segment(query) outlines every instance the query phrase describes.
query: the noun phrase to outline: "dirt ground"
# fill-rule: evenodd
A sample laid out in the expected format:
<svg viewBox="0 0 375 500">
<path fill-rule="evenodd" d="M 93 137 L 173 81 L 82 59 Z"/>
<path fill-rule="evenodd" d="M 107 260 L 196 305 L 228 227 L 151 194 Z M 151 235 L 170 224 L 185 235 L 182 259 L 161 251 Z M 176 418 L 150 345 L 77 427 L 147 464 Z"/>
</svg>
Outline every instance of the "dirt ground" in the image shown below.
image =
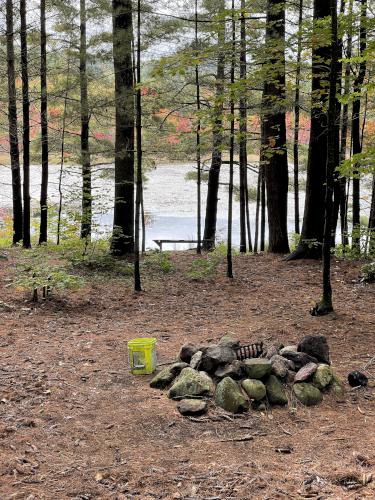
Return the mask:
<svg viewBox="0 0 375 500">
<path fill-rule="evenodd" d="M 236 257 L 234 282 L 219 276 L 213 280 L 191 282 L 185 276 L 186 267 L 195 256 L 185 253 L 173 254 L 174 271 L 144 282 L 145 293 L 133 295 L 130 282 L 93 280 L 83 289 L 37 306 L 25 301 L 21 294 L 8 286 L 15 258 L 10 251 L 8 260 L 0 260 L 1 300 L 13 307 L 0 309 L 0 499 L 190 499 L 349 499 L 375 498 L 375 395 L 373 378 L 368 389 L 349 390 L 343 395 L 328 395 L 319 407 L 276 408 L 265 412 L 250 410 L 248 414 L 236 417 L 214 408 L 200 420 L 181 417 L 164 392 L 149 388 L 150 376 L 137 377 L 130 374 L 127 359 L 127 341 L 137 336 L 152 336 L 158 339 L 158 361 L 164 363 L 174 359 L 180 345 L 187 341 L 200 342 L 214 341 L 227 332 L 234 332 L 244 342 L 255 341 L 293 343 L 307 333 L 323 333 L 328 337 L 334 369 L 344 380 L 350 370 L 363 368 L 375 354 L 375 285 L 365 285 L 358 282 L 359 264 L 336 261 L 332 262 L 336 313 L 323 318 L 310 317 L 309 308 L 320 295 L 320 264 L 303 261 L 285 263 L 279 257 L 265 256 Z M 375 375 L 375 363 L 366 370 L 370 377 Z"/>
</svg>

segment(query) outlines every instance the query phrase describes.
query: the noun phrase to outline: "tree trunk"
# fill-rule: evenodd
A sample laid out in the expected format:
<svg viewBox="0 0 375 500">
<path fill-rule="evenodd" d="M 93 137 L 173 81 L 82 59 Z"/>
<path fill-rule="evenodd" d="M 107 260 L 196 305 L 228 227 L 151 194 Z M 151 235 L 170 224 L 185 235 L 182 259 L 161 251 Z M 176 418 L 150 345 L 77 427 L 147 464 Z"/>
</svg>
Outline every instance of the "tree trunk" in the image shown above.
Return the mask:
<svg viewBox="0 0 375 500">
<path fill-rule="evenodd" d="M 328 1 L 314 0 L 314 22 L 313 33 L 312 66 L 311 124 L 309 150 L 307 168 L 307 176 L 305 206 L 301 237 L 298 247 L 287 259 L 291 260 L 297 258 L 320 258 L 322 254 L 322 246 L 324 227 L 324 205 L 322 201 L 325 197 L 325 188 L 327 157 L 327 116 L 323 110 L 326 104 L 328 95 L 327 87 L 329 71 L 330 49 L 329 45 L 320 45 L 321 20 L 330 15 L 330 5 Z"/>
<path fill-rule="evenodd" d="M 46 0 L 40 0 L 40 21 L 41 37 L 40 41 L 41 61 L 40 69 L 41 99 L 41 138 L 42 160 L 42 176 L 41 183 L 40 206 L 41 211 L 40 218 L 40 225 L 39 244 L 46 243 L 48 230 L 47 226 L 48 220 L 48 203 L 47 199 L 48 193 L 48 159 L 49 154 L 48 149 L 49 148 L 48 141 L 47 91 L 47 60 L 46 47 L 47 43 L 46 24 Z"/>
<path fill-rule="evenodd" d="M 344 248 L 349 244 L 348 233 L 347 206 L 347 179 L 343 176 L 340 180 L 340 212 L 341 234 L 341 241 Z M 346 159 L 349 116 L 349 104 L 347 103 L 343 104 L 342 118 L 341 135 L 340 156 L 340 164 Z M 347 36 L 347 44 L 346 57 L 350 60 L 352 56 L 352 28 L 353 0 L 349 0 L 349 8 L 348 12 L 349 22 L 349 26 Z M 345 68 L 344 96 L 348 97 L 350 92 L 351 70 L 351 63 L 347 61 Z"/>
<path fill-rule="evenodd" d="M 369 220 L 369 227 L 368 225 L 370 239 L 369 240 L 369 252 L 370 256 L 374 257 L 375 255 L 375 173 L 373 174 L 372 193 L 372 197 L 370 213 Z"/>
<path fill-rule="evenodd" d="M 140 83 L 141 85 L 141 1 L 138 0 L 137 5 L 137 52 L 136 75 L 137 90 L 136 91 L 136 129 L 137 133 L 136 137 L 137 141 L 137 173 L 136 196 L 135 225 L 135 247 L 134 270 L 134 288 L 136 292 L 142 292 L 140 268 L 140 222 L 142 195 L 142 161 L 143 157 L 142 144 L 142 100 Z"/>
<path fill-rule="evenodd" d="M 264 169 L 265 168 L 261 167 L 261 211 L 260 234 L 260 250 L 262 253 L 265 249 L 265 235 L 266 215 L 266 197 L 265 176 Z"/>
<path fill-rule="evenodd" d="M 354 168 L 353 187 L 353 223 L 352 248 L 359 253 L 360 251 L 360 177 L 358 171 Z M 359 97 L 353 101 L 352 110 L 352 127 L 353 149 L 353 155 L 359 154 L 362 152 L 361 129 L 361 98 Z M 366 16 L 367 12 L 367 0 L 361 0 L 360 42 L 359 55 L 362 56 L 366 50 L 367 42 Z M 366 71 L 366 59 L 365 59 L 359 63 L 359 70 L 354 82 L 354 94 L 357 95 L 361 93 L 361 89 L 364 82 Z"/>
<path fill-rule="evenodd" d="M 26 0 L 20 0 L 21 40 L 21 62 L 22 84 L 23 125 L 23 202 L 24 206 L 23 221 L 23 248 L 31 248 L 30 221 L 31 216 L 30 203 L 30 111 L 29 88 L 28 63 L 27 33 L 26 10 Z"/>
<path fill-rule="evenodd" d="M 224 46 L 225 40 L 225 24 L 218 22 L 218 53 L 216 83 L 216 93 L 213 111 L 213 122 L 214 122 L 212 134 L 213 135 L 212 158 L 209 173 L 207 193 L 205 222 L 203 242 L 203 246 L 204 250 L 209 250 L 215 246 L 219 184 L 220 169 L 222 164 L 223 128 L 222 119 L 223 121 L 223 100 L 225 72 L 225 50 Z M 225 9 L 225 1 L 221 0 L 218 11 L 222 13 Z"/>
<path fill-rule="evenodd" d="M 293 152 L 294 150 L 294 179 L 295 211 L 295 233 L 300 235 L 300 226 L 299 195 L 299 136 L 300 114 L 300 91 L 301 69 L 302 43 L 302 34 L 303 12 L 303 0 L 299 0 L 299 20 L 298 24 L 299 28 L 298 38 L 297 59 L 296 77 L 295 82 L 296 87 L 295 92 L 295 103 L 294 112 L 295 118 Z"/>
<path fill-rule="evenodd" d="M 15 76 L 14 36 L 13 17 L 13 4 L 12 0 L 6 0 L 6 29 L 7 51 L 7 65 L 8 87 L 8 115 L 9 131 L 10 153 L 12 180 L 13 221 L 13 244 L 19 243 L 22 239 L 23 226 L 22 205 L 21 182 L 19 154 L 18 132 L 17 111 L 16 91 Z"/>
<path fill-rule="evenodd" d="M 200 109 L 201 111 L 200 88 L 199 67 L 197 63 L 195 66 L 195 75 L 196 97 L 197 118 L 196 139 L 196 154 L 197 176 L 197 241 L 198 239 L 197 248 L 197 253 L 200 254 L 202 245 L 201 238 L 201 146 L 200 142 L 201 126 Z M 199 54 L 198 41 L 198 0 L 195 0 L 195 47 L 197 59 Z"/>
<path fill-rule="evenodd" d="M 261 187 L 261 170 L 259 169 L 258 173 L 257 188 L 256 209 L 255 226 L 254 247 L 254 253 L 258 252 L 259 230 L 259 219 L 260 209 Z"/>
<path fill-rule="evenodd" d="M 92 203 L 91 180 L 91 168 L 89 142 L 89 118 L 88 91 L 87 66 L 87 44 L 86 27 L 87 21 L 86 4 L 86 0 L 80 0 L 80 92 L 81 98 L 80 102 L 81 124 L 81 154 L 82 176 L 82 207 L 81 230 L 81 238 L 91 239 L 92 221 Z"/>
<path fill-rule="evenodd" d="M 337 113 L 337 102 L 338 52 L 337 17 L 337 0 L 330 0 L 331 20 L 331 35 L 332 39 L 331 46 L 331 60 L 329 90 L 328 125 L 328 159 L 326 167 L 326 186 L 324 228 L 323 251 L 323 295 L 321 301 L 313 311 L 313 314 L 320 315 L 326 314 L 333 311 L 332 298 L 331 273 L 331 249 L 332 227 L 333 196 L 334 186 L 334 173 L 337 166 L 337 156 L 336 151 L 337 147 L 336 143 L 338 139 L 336 131 Z"/>
<path fill-rule="evenodd" d="M 112 0 L 113 12 L 113 49 L 115 80 L 116 126 L 115 153 L 115 195 L 113 233 L 111 247 L 112 253 L 116 255 L 128 255 L 134 253 L 134 98 L 132 52 L 132 0 Z"/>
<path fill-rule="evenodd" d="M 245 254 L 247 249 L 246 240 L 246 225 L 247 177 L 247 105 L 246 90 L 247 64 L 246 49 L 247 51 L 246 38 L 245 3 L 245 0 L 241 0 L 241 8 L 240 31 L 241 42 L 240 51 L 240 77 L 242 88 L 241 93 L 241 97 L 239 101 L 239 112 L 240 116 L 239 129 L 239 161 L 240 197 L 240 252 Z"/>
<path fill-rule="evenodd" d="M 235 111 L 234 100 L 231 95 L 230 102 L 230 146 L 229 155 L 230 157 L 229 162 L 230 166 L 229 179 L 229 189 L 228 212 L 228 222 L 227 245 L 227 278 L 233 278 L 232 247 L 232 221 L 233 199 L 233 188 L 234 166 L 234 148 L 235 120 L 234 115 Z M 230 82 L 233 86 L 235 80 L 236 34 L 235 28 L 234 7 L 234 0 L 232 0 L 231 12 L 232 36 L 231 70 L 230 77 Z"/>
<path fill-rule="evenodd" d="M 266 38 L 265 42 L 268 53 L 268 59 L 265 65 L 266 71 L 262 100 L 262 136 L 261 163 L 264 169 L 267 194 L 267 199 L 269 234 L 269 251 L 275 253 L 289 253 L 287 222 L 288 173 L 286 141 L 285 81 L 285 0 L 268 0 L 267 13 Z"/>
</svg>

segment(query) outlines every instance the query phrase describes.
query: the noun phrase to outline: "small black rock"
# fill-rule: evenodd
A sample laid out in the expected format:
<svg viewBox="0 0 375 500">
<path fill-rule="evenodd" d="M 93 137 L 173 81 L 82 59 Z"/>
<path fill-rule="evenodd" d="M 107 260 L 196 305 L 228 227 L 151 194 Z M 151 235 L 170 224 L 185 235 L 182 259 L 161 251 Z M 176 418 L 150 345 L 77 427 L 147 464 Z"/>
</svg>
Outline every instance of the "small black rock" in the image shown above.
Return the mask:
<svg viewBox="0 0 375 500">
<path fill-rule="evenodd" d="M 357 387 L 361 386 L 363 387 L 367 386 L 368 382 L 368 378 L 362 373 L 358 371 L 352 371 L 348 376 L 348 381 L 350 386 L 353 387 Z"/>
</svg>

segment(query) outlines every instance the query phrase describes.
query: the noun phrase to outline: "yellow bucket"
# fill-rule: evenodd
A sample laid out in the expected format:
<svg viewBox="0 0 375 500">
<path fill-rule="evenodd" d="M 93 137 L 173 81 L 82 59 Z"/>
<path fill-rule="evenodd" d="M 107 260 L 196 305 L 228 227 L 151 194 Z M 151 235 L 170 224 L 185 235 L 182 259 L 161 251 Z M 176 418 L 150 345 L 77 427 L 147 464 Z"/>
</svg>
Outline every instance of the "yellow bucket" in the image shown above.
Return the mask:
<svg viewBox="0 0 375 500">
<path fill-rule="evenodd" d="M 131 372 L 136 375 L 151 374 L 155 371 L 157 363 L 156 352 L 156 338 L 137 338 L 128 342 L 129 363 L 130 363 Z"/>
</svg>

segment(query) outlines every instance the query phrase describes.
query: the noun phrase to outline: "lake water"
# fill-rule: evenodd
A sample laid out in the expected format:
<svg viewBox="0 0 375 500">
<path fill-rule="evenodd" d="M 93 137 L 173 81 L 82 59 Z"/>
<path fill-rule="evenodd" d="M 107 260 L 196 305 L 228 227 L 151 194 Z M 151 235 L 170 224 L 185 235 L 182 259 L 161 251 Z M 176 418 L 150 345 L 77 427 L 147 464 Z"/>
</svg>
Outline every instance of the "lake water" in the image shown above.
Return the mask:
<svg viewBox="0 0 375 500">
<path fill-rule="evenodd" d="M 145 211 L 147 215 L 146 242 L 146 248 L 156 248 L 153 239 L 196 239 L 197 229 L 196 204 L 197 203 L 196 182 L 186 180 L 187 173 L 195 170 L 195 164 L 160 164 L 154 169 L 147 172 L 147 181 L 145 185 L 144 196 Z M 114 182 L 111 176 L 103 177 L 101 170 L 96 170 L 93 174 L 93 204 L 95 224 L 94 236 L 109 235 L 111 230 L 113 215 Z M 68 207 L 80 206 L 80 191 L 81 183 L 79 167 L 65 166 L 63 178 L 63 202 L 65 211 Z M 219 239 L 225 240 L 227 227 L 228 189 L 227 185 L 221 185 L 219 193 L 217 235 Z M 0 166 L 0 207 L 11 207 L 11 176 L 9 167 Z M 59 165 L 51 165 L 49 180 L 49 203 L 57 204 L 59 198 L 58 193 Z M 40 166 L 31 166 L 31 195 L 33 204 L 37 208 L 40 189 Z M 233 215 L 233 245 L 239 245 L 239 203 L 234 200 Z M 294 198 L 293 193 L 289 193 L 288 210 L 288 228 L 290 233 L 294 233 Z M 207 185 L 202 183 L 202 229 L 204 225 L 205 202 L 207 190 Z M 253 237 L 255 229 L 255 202 L 250 202 L 250 214 Z M 227 184 L 229 179 L 229 167 L 225 164 L 222 169 L 221 183 Z M 256 187 L 257 179 L 253 172 L 249 172 L 249 186 Z M 183 249 L 188 246 L 180 245 L 165 245 L 164 249 Z M 300 213 L 303 214 L 304 198 L 304 192 L 300 194 Z M 238 168 L 235 169 L 235 184 L 239 185 Z M 368 210 L 368 202 L 364 195 L 363 210 Z"/>
</svg>

